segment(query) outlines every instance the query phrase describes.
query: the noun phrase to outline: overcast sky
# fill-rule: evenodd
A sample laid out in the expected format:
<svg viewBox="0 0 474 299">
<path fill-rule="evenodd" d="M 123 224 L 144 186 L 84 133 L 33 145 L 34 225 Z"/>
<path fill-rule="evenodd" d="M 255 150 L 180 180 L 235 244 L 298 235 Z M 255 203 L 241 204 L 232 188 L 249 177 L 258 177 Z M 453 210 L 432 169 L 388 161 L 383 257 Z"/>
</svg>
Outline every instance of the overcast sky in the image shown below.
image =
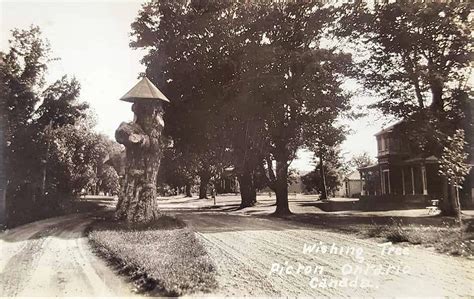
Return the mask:
<svg viewBox="0 0 474 299">
<path fill-rule="evenodd" d="M 88 101 L 97 115 L 98 121 L 97 131 L 107 134 L 113 138 L 115 130 L 122 121 L 128 121 L 133 118 L 129 103 L 117 100 L 138 82 L 138 74 L 145 69 L 139 62 L 144 53 L 130 48 L 130 25 L 137 15 L 143 1 L 125 1 L 121 0 L 107 1 L 100 0 L 86 1 L 8 1 L 0 0 L 0 50 L 7 51 L 11 28 L 28 28 L 31 24 L 38 25 L 51 45 L 53 56 L 61 59 L 50 64 L 47 79 L 50 83 L 65 74 L 76 77 L 81 84 L 81 100 Z M 352 132 L 344 143 L 342 148 L 346 158 L 365 151 L 375 158 L 376 143 L 373 135 L 389 122 L 371 112 L 370 116 L 346 123 L 351 127 Z M 292 163 L 291 167 L 305 171 L 312 170 L 311 153 L 304 151 L 299 151 L 299 158 Z M 357 104 L 367 104 L 374 100 L 363 95 L 356 100 Z"/>
</svg>

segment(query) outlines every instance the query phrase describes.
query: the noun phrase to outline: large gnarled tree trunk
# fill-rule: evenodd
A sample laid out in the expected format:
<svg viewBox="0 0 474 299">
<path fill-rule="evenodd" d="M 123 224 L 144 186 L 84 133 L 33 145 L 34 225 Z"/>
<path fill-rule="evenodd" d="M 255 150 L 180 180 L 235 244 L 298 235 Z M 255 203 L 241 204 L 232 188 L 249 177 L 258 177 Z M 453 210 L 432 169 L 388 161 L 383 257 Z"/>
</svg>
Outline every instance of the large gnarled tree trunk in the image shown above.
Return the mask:
<svg viewBox="0 0 474 299">
<path fill-rule="evenodd" d="M 135 114 L 135 121 L 130 123 L 122 123 L 116 131 L 116 140 L 126 147 L 126 168 L 125 177 L 118 203 L 116 214 L 117 218 L 125 220 L 130 223 L 146 223 L 155 220 L 159 215 L 159 211 L 157 202 L 156 183 L 161 155 L 160 138 L 163 127 L 163 121 L 161 117 L 161 108 L 158 103 L 150 101 L 133 103 L 132 109 Z"/>
</svg>

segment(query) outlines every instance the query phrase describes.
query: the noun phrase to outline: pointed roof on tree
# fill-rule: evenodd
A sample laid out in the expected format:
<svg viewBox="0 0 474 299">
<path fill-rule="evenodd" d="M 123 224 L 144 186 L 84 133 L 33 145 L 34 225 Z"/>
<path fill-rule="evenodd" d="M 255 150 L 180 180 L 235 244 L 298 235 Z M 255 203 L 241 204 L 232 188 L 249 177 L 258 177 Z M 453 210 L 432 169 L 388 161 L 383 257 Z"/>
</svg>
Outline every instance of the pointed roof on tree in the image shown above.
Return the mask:
<svg viewBox="0 0 474 299">
<path fill-rule="evenodd" d="M 161 100 L 166 102 L 170 102 L 166 97 L 147 77 L 143 77 L 134 87 L 123 96 L 120 100 L 130 102 L 136 102 L 142 100 Z"/>
</svg>

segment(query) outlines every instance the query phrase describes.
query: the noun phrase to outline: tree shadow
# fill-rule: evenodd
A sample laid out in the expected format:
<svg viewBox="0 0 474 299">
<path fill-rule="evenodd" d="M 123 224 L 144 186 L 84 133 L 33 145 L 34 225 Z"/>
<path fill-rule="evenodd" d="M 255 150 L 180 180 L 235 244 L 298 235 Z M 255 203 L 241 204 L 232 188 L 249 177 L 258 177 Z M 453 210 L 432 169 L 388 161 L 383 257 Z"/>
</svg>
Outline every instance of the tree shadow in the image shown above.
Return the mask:
<svg viewBox="0 0 474 299">
<path fill-rule="evenodd" d="M 38 215 L 46 218 L 9 228 L 0 233 L 0 240 L 7 242 L 19 242 L 27 240 L 32 240 L 43 239 L 51 237 L 65 239 L 75 239 L 84 237 L 85 231 L 87 227 L 91 222 L 103 219 L 107 213 L 111 213 L 110 207 L 101 200 L 78 200 L 69 205 L 58 215 Z"/>
</svg>

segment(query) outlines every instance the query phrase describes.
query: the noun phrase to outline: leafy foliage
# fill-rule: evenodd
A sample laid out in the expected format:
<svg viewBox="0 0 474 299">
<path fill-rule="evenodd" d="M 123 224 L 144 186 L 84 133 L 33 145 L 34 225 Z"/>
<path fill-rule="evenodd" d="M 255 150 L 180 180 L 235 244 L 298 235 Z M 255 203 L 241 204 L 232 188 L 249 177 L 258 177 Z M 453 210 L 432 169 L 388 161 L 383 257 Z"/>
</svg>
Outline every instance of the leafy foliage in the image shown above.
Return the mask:
<svg viewBox="0 0 474 299">
<path fill-rule="evenodd" d="M 340 115 L 349 109 L 349 97 L 341 88 L 343 75 L 347 73 L 351 61 L 350 56 L 330 48 L 321 47 L 321 41 L 333 16 L 332 11 L 315 4 L 273 3 L 269 4 L 204 1 L 191 1 L 186 3 L 165 1 L 156 2 L 152 1 L 144 6 L 137 19 L 132 25 L 134 40 L 131 46 L 149 49 L 142 62 L 147 66 L 146 74 L 172 101 L 165 114 L 166 132 L 173 140 L 176 151 L 190 165 L 195 164 L 202 181 L 205 175 L 217 177 L 226 166 L 233 165 L 237 175 L 251 177 L 256 173 L 265 174 L 267 184 L 276 191 L 279 212 L 288 213 L 287 200 L 288 166 L 299 148 L 318 145 L 322 151 L 331 146 L 328 136 L 342 136 L 343 130 L 335 122 Z"/>
<path fill-rule="evenodd" d="M 13 30 L 9 51 L 3 55 L 3 62 L 0 66 L 0 73 L 2 80 L 2 99 L 6 99 L 1 108 L 6 119 L 5 142 L 6 171 L 8 180 L 6 193 L 8 218 L 9 223 L 18 223 L 37 218 L 43 210 L 53 211 L 58 209 L 61 203 L 86 188 L 97 185 L 99 169 L 107 152 L 107 147 L 98 135 L 91 130 L 88 104 L 79 102 L 80 84 L 75 78 L 70 79 L 65 76 L 45 87 L 45 74 L 48 64 L 51 60 L 49 56 L 50 50 L 49 43 L 42 37 L 39 27 L 32 27 L 26 30 Z M 107 170 L 108 179 L 116 178 Z"/>
<path fill-rule="evenodd" d="M 309 193 L 313 193 L 322 194 L 323 192 L 323 184 L 320 169 L 317 168 L 312 171 L 301 177 L 304 187 L 305 191 Z M 324 171 L 326 184 L 326 189 L 328 193 L 334 193 L 338 188 L 341 184 L 339 177 L 340 177 L 339 172 L 331 165 L 326 163 L 323 167 L 324 167 Z"/>
<path fill-rule="evenodd" d="M 466 164 L 467 156 L 464 149 L 465 148 L 464 133 L 462 130 L 458 130 L 452 137 L 448 136 L 447 139 L 451 146 L 449 148 L 445 147 L 441 157 L 440 169 L 440 173 L 445 176 L 450 184 L 458 188 L 461 187 L 464 177 L 469 173 L 470 167 Z"/>
<path fill-rule="evenodd" d="M 453 90 L 458 89 L 468 78 L 467 70 L 472 55 L 470 29 L 468 20 L 472 4 L 451 2 L 447 4 L 443 3 L 406 3 L 396 2 L 389 4 L 379 4 L 372 11 L 362 3 L 355 5 L 344 5 L 340 11 L 341 21 L 338 28 L 340 36 L 349 38 L 358 45 L 360 50 L 366 52 L 359 64 L 357 73 L 367 87 L 384 97 L 375 106 L 386 113 L 401 117 L 407 117 L 430 104 L 438 110 L 443 110 Z"/>
<path fill-rule="evenodd" d="M 466 109 L 470 91 L 467 82 L 470 76 L 470 62 L 472 55 L 472 41 L 470 19 L 473 3 L 448 3 L 396 2 L 387 4 L 377 4 L 372 10 L 362 3 L 355 5 L 343 5 L 338 12 L 340 19 L 336 31 L 339 36 L 344 38 L 358 50 L 361 58 L 358 62 L 356 74 L 368 89 L 376 92 L 382 99 L 372 106 L 385 113 L 404 119 L 404 132 L 409 138 L 416 153 L 423 157 L 434 155 L 439 159 L 443 174 L 450 184 L 459 186 L 467 173 L 466 156 L 462 144 L 465 136 L 459 130 L 470 131 L 466 126 Z M 446 196 L 454 201 L 458 201 L 457 196 Z M 459 206 L 459 202 L 452 202 L 451 206 Z M 460 209 L 455 214 L 460 215 Z"/>
<path fill-rule="evenodd" d="M 372 158 L 367 152 L 364 152 L 361 154 L 353 156 L 351 160 L 350 159 L 349 164 L 356 169 L 357 169 L 371 165 L 375 163 Z"/>
</svg>

